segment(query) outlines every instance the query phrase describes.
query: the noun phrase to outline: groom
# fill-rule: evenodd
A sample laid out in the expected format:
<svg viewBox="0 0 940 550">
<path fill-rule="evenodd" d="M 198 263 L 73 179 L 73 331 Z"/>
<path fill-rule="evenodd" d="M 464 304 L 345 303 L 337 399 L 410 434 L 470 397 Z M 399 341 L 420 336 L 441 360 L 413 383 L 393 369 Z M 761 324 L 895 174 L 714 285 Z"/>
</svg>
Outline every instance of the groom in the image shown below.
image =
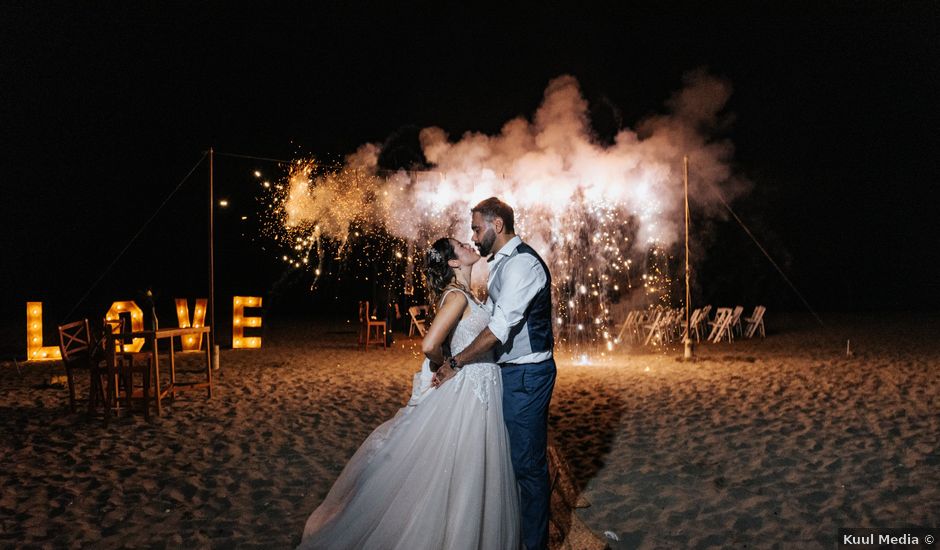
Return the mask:
<svg viewBox="0 0 940 550">
<path fill-rule="evenodd" d="M 497 362 L 501 368 L 503 383 L 503 412 L 510 439 L 512 461 L 521 496 L 523 542 L 528 550 L 547 549 L 550 495 L 547 459 L 547 426 L 548 410 L 556 375 L 556 368 L 552 353 L 554 341 L 552 328 L 551 277 L 547 266 L 533 248 L 523 242 L 514 232 L 514 213 L 511 207 L 494 196 L 481 202 L 471 210 L 473 241 L 484 258 L 494 252 L 490 268 L 487 305 L 491 313 L 490 323 L 467 348 L 445 362 L 437 374 L 443 382 L 458 369 L 494 348 Z"/>
</svg>

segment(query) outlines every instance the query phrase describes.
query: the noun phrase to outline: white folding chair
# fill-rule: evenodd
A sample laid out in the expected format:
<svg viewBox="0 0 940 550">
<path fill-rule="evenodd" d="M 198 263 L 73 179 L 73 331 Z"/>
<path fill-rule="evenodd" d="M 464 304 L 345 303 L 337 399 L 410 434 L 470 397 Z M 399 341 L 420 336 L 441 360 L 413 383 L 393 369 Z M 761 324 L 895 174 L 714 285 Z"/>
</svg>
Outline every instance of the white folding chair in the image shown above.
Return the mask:
<svg viewBox="0 0 940 550">
<path fill-rule="evenodd" d="M 709 335 L 708 340 L 714 343 L 718 343 L 723 337 L 727 338 L 730 343 L 733 339 L 733 337 L 730 325 L 733 313 L 732 308 L 718 308 L 716 312 L 715 320 L 710 323 L 712 329 Z"/>
<path fill-rule="evenodd" d="M 615 345 L 621 343 L 625 334 L 631 339 L 631 343 L 634 339 L 634 333 L 633 335 L 635 319 L 640 312 L 632 310 L 627 313 L 626 318 L 625 318 L 617 335 L 614 340 Z"/>
<path fill-rule="evenodd" d="M 668 330 L 668 338 L 669 342 L 674 342 L 679 339 L 684 331 L 685 309 L 683 306 L 674 310 Z"/>
<path fill-rule="evenodd" d="M 699 317 L 699 325 L 698 329 L 702 336 L 706 335 L 709 330 L 710 318 L 710 314 L 712 307 L 711 305 L 706 305 L 701 309 L 701 313 Z"/>
<path fill-rule="evenodd" d="M 425 322 L 429 309 L 429 305 L 421 305 L 419 306 L 411 306 L 408 311 L 411 319 L 409 327 L 409 337 L 413 336 L 414 332 L 417 331 L 422 338 L 426 335 L 426 327 Z"/>
<path fill-rule="evenodd" d="M 658 309 L 652 317 L 652 321 L 643 325 L 643 328 L 647 334 L 644 340 L 644 345 L 649 345 L 653 340 L 654 336 L 659 335 L 660 342 L 662 338 L 661 328 L 665 321 L 668 313 Z"/>
<path fill-rule="evenodd" d="M 766 307 L 758 305 L 756 306 L 752 315 L 744 320 L 747 325 L 744 334 L 746 338 L 753 338 L 755 334 L 759 329 L 761 338 L 765 338 L 765 328 L 763 318 L 766 311 Z"/>
<path fill-rule="evenodd" d="M 631 339 L 633 343 L 640 344 L 643 339 L 644 325 L 650 322 L 653 317 L 654 313 L 644 310 L 638 310 L 635 315 L 631 324 Z"/>
<path fill-rule="evenodd" d="M 683 326 L 681 337 L 683 341 L 688 337 L 689 331 L 694 337 L 696 342 L 701 342 L 701 336 L 699 328 L 700 324 L 700 320 L 702 312 L 702 308 L 696 308 L 691 314 L 688 327 Z"/>
<path fill-rule="evenodd" d="M 741 323 L 741 316 L 743 313 L 744 307 L 739 305 L 734 308 L 732 313 L 731 326 L 732 331 L 739 336 L 743 336 L 743 329 Z"/>
</svg>

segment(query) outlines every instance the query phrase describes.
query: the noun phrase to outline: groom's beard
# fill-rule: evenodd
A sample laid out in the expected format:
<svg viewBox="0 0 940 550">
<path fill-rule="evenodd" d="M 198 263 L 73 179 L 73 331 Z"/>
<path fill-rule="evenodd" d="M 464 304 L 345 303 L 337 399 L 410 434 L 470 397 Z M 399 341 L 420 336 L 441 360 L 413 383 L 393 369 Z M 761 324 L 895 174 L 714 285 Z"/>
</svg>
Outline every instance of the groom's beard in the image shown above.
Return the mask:
<svg viewBox="0 0 940 550">
<path fill-rule="evenodd" d="M 486 257 L 490 255 L 493 252 L 492 249 L 496 239 L 495 231 L 492 229 L 488 229 L 485 233 L 483 237 L 477 246 L 481 256 Z"/>
</svg>

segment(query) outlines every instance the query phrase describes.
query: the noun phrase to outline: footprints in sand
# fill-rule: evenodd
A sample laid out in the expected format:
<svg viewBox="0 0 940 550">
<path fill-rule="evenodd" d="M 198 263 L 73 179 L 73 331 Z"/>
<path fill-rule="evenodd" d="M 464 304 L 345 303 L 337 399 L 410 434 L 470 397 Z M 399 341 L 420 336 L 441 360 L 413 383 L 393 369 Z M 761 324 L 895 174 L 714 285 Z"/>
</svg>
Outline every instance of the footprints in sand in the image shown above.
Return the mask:
<svg viewBox="0 0 940 550">
<path fill-rule="evenodd" d="M 717 356 L 686 365 L 667 355 L 623 356 L 616 365 L 561 365 L 549 419 L 553 434 L 590 506 L 577 512 L 596 533 L 617 533 L 611 548 L 738 547 L 797 546 L 830 547 L 838 525 L 936 524 L 936 503 L 940 501 L 940 419 L 937 415 L 939 354 L 924 356 L 925 337 L 896 340 L 879 331 L 866 340 L 886 343 L 847 360 L 826 350 L 844 351 L 844 339 L 778 335 L 758 343 L 736 342 L 734 355 L 718 349 Z M 364 437 L 405 403 L 418 362 L 410 350 L 362 353 L 349 346 L 311 344 L 307 328 L 290 337 L 266 339 L 263 351 L 223 352 L 223 375 L 210 402 L 190 393 L 167 405 L 167 414 L 149 425 L 139 417 L 119 418 L 108 427 L 65 413 L 66 392 L 37 388 L 49 371 L 0 369 L 0 417 L 5 433 L 0 453 L 0 547 L 294 547 L 306 520 Z"/>
<path fill-rule="evenodd" d="M 870 362 L 820 359 L 824 351 L 789 341 L 753 362 L 748 355 L 701 361 L 692 365 L 677 363 L 670 357 L 644 356 L 627 360 L 623 366 L 560 370 L 550 421 L 559 446 L 569 455 L 573 471 L 592 505 L 581 516 L 596 529 L 632 534 L 633 546 L 653 547 L 736 546 L 765 546 L 765 541 L 803 541 L 812 547 L 820 544 L 819 532 L 826 531 L 830 547 L 838 525 L 935 524 L 935 503 L 940 501 L 940 478 L 937 474 L 940 421 L 925 405 L 940 388 L 936 360 L 931 372 L 918 360 L 906 360 L 909 349 L 892 348 Z M 791 357 L 784 346 L 803 350 Z"/>
</svg>

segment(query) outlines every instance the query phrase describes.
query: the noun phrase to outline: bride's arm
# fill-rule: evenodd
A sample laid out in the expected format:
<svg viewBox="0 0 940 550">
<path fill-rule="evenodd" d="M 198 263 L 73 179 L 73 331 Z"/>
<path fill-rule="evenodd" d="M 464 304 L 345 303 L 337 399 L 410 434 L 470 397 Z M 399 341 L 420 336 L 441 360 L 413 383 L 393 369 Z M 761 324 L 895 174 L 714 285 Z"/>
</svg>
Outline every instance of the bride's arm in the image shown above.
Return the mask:
<svg viewBox="0 0 940 550">
<path fill-rule="evenodd" d="M 440 349 L 459 321 L 467 305 L 467 298 L 462 292 L 450 292 L 445 297 L 443 303 L 434 318 L 422 342 L 422 351 L 432 364 L 434 371 L 444 360 L 444 355 Z"/>
<path fill-rule="evenodd" d="M 499 341 L 487 326 L 466 348 L 459 353 L 453 356 L 453 360 L 456 362 L 458 369 L 468 363 L 481 356 L 486 352 L 492 349 Z M 439 387 L 451 377 L 455 375 L 456 371 L 449 365 L 442 365 L 435 370 L 435 375 L 432 381 L 432 386 L 436 388 Z"/>
</svg>

